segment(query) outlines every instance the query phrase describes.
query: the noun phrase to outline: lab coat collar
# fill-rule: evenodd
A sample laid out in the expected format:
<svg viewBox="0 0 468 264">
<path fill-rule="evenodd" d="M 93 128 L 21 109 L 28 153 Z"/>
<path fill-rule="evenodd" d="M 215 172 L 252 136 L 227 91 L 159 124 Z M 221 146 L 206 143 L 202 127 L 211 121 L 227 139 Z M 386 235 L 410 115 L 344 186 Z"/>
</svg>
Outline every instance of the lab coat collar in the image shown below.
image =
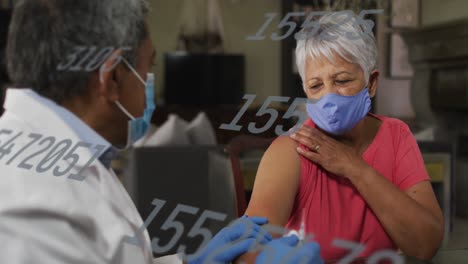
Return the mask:
<svg viewBox="0 0 468 264">
<path fill-rule="evenodd" d="M 25 121 L 32 131 L 42 133 L 46 136 L 55 136 L 60 139 L 67 139 L 76 140 L 97 145 L 97 144 L 105 146 L 104 153 L 101 157 L 105 157 L 106 161 L 102 163 L 107 167 L 110 166 L 109 157 L 115 157 L 117 150 L 106 140 L 70 111 L 51 100 L 38 94 L 30 88 L 9 88 L 6 93 L 4 107 L 7 113 L 11 113 Z M 93 155 L 93 151 L 89 150 L 89 155 Z"/>
<path fill-rule="evenodd" d="M 144 253 L 149 264 L 152 257 L 150 240 L 146 230 L 141 233 L 140 228 L 144 223 L 122 184 L 112 170 L 106 169 L 102 163 L 96 160 L 92 162 L 89 166 L 85 166 L 96 150 L 90 148 L 80 147 L 78 151 L 74 152 L 79 158 L 67 177 L 38 177 L 39 173 L 34 170 L 20 170 L 15 166 L 0 166 L 5 171 L 1 171 L 0 175 L 6 177 L 4 181 L 7 185 L 0 183 L 0 190 L 9 192 L 0 192 L 0 198 L 8 198 L 2 200 L 0 210 L 16 212 L 37 213 L 45 212 L 55 218 L 76 228 L 78 223 L 82 232 L 76 233 L 78 236 L 71 241 L 80 247 L 83 254 L 91 252 L 92 257 L 94 253 L 100 251 L 98 263 L 111 263 L 125 255 L 129 251 L 120 251 L 127 245 L 123 240 L 123 235 L 131 236 L 136 232 L 145 243 Z M 110 144 L 71 112 L 48 99 L 39 95 L 31 89 L 8 89 L 4 106 L 6 110 L 0 121 L 3 123 L 2 129 L 12 129 L 14 133 L 24 132 L 17 145 L 26 145 L 21 139 L 31 132 L 41 134 L 45 137 L 54 136 L 59 140 L 70 139 L 75 145 L 79 140 L 87 143 L 104 145 L 110 150 Z M 79 182 L 70 180 L 70 175 L 79 172 L 83 167 L 87 167 L 84 180 Z M 93 234 L 96 230 L 100 232 L 91 243 L 89 239 L 81 234 Z M 61 159 L 57 163 L 61 168 L 65 168 L 70 159 Z M 60 245 L 49 245 L 52 250 L 59 250 Z M 29 216 L 26 214 L 11 214 L 20 218 Z M 80 243 L 90 243 L 85 247 L 81 247 Z M 38 235 L 37 239 L 48 239 L 47 236 L 43 238 Z M 20 228 L 20 233 L 28 232 Z M 98 247 L 88 251 L 91 246 Z M 4 208 L 13 208 L 9 210 Z"/>
</svg>

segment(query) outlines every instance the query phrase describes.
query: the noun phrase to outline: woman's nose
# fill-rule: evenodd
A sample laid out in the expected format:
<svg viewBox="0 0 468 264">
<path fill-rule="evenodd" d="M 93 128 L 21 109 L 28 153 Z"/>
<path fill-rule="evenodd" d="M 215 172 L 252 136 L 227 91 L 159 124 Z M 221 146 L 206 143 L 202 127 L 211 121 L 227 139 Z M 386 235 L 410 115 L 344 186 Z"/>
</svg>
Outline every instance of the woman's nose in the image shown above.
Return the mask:
<svg viewBox="0 0 468 264">
<path fill-rule="evenodd" d="M 335 103 L 328 102 L 323 106 L 323 110 L 324 110 L 328 113 L 326 114 L 332 115 L 336 113 L 338 109 L 336 104 Z"/>
</svg>

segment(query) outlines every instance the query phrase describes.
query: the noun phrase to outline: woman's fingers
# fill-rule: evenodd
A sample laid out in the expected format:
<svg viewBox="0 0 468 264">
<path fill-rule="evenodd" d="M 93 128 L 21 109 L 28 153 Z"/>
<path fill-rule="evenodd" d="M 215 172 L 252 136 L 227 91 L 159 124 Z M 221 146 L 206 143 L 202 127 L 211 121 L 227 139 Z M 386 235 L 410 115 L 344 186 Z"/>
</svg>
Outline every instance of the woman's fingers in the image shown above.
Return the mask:
<svg viewBox="0 0 468 264">
<path fill-rule="evenodd" d="M 307 147 L 309 149 L 305 149 L 301 147 L 297 148 L 298 153 L 313 162 L 317 164 L 322 165 L 322 160 L 324 155 L 320 155 L 319 153 L 324 154 L 328 153 L 329 149 L 328 143 L 331 143 L 331 141 L 327 140 L 327 136 L 319 131 L 315 128 L 311 128 L 307 126 L 303 125 L 298 131 L 290 136 L 295 140 L 301 144 Z"/>
<path fill-rule="evenodd" d="M 332 138 L 323 132 L 316 128 L 312 128 L 308 126 L 304 125 L 303 124 L 302 131 L 303 131 L 312 139 L 322 142 L 327 142 L 331 140 L 332 140 Z"/>
<path fill-rule="evenodd" d="M 299 130 L 290 137 L 302 144 L 312 149 L 313 148 L 318 144 L 318 141 L 310 136 L 310 133 L 306 131 L 302 130 Z"/>
<path fill-rule="evenodd" d="M 298 147 L 297 149 L 298 153 L 302 155 L 313 162 L 314 162 L 321 165 L 321 155 L 316 152 L 306 150 L 302 148 Z"/>
<path fill-rule="evenodd" d="M 291 137 L 300 143 L 308 147 L 309 149 L 314 150 L 318 146 L 319 149 L 322 149 L 322 153 L 325 148 L 330 150 L 331 149 L 336 149 L 337 144 L 338 142 L 333 138 L 327 135 L 316 128 L 311 128 L 305 125 L 293 135 Z"/>
<path fill-rule="evenodd" d="M 310 128 L 310 132 L 311 132 L 313 138 L 316 138 L 325 144 L 333 144 L 339 141 L 336 140 L 336 139 L 331 136 L 326 134 L 322 131 L 320 129 L 314 128 Z"/>
<path fill-rule="evenodd" d="M 315 128 L 311 128 L 305 125 L 303 125 L 300 129 L 296 131 L 293 135 L 302 135 L 303 137 L 308 138 L 311 140 L 319 142 L 321 141 L 325 141 L 327 137 L 327 136 Z"/>
<path fill-rule="evenodd" d="M 291 136 L 291 138 L 304 145 L 310 148 L 313 148 L 314 145 L 317 145 L 313 143 L 311 143 L 313 142 L 309 139 L 300 134 L 295 134 Z"/>
</svg>

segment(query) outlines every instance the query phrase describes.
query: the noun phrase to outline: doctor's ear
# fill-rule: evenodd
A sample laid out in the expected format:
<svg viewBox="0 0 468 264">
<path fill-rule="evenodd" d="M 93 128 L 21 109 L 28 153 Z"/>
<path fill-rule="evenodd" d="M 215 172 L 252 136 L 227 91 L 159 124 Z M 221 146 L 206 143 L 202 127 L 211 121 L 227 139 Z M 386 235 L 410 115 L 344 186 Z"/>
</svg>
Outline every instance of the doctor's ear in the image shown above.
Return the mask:
<svg viewBox="0 0 468 264">
<path fill-rule="evenodd" d="M 368 88 L 370 97 L 372 98 L 375 96 L 378 84 L 378 80 L 380 73 L 379 71 L 375 70 L 371 72 L 369 79 L 369 83 Z"/>
<path fill-rule="evenodd" d="M 99 83 L 100 81 L 99 89 L 99 93 L 107 98 L 112 101 L 118 100 L 118 96 L 119 92 L 117 79 L 119 79 L 117 76 L 120 69 L 120 62 L 122 59 L 121 55 L 123 50 L 117 49 L 109 56 L 99 69 Z"/>
</svg>

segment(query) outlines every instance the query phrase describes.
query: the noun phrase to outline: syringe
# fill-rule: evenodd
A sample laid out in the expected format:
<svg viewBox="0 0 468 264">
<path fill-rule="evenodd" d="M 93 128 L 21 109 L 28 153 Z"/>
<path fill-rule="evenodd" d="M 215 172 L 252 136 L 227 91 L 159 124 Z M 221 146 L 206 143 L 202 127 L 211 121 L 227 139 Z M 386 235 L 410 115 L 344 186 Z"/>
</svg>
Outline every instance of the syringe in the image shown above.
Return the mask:
<svg viewBox="0 0 468 264">
<path fill-rule="evenodd" d="M 299 242 L 301 246 L 305 241 L 306 234 L 305 223 L 305 215 L 304 210 L 305 212 L 304 208 L 302 211 L 301 220 L 300 228 L 298 234 Z"/>
</svg>

